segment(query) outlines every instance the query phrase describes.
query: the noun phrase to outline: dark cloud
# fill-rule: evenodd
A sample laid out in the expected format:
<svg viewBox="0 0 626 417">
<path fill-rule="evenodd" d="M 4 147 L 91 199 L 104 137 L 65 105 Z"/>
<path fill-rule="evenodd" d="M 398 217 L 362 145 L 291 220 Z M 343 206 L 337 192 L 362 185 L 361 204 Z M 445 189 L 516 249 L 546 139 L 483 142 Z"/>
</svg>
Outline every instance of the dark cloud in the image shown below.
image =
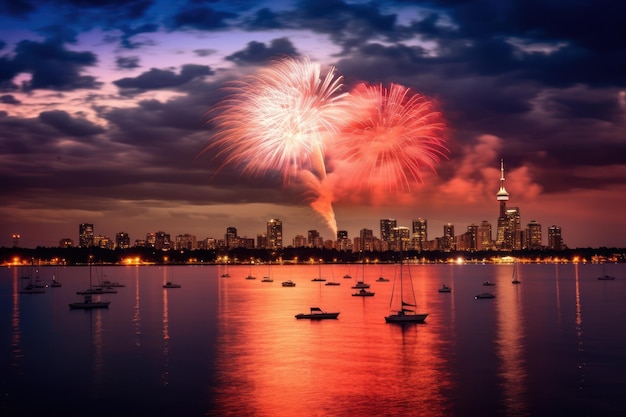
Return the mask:
<svg viewBox="0 0 626 417">
<path fill-rule="evenodd" d="M 137 56 L 130 56 L 128 57 L 117 57 L 115 61 L 116 61 L 116 66 L 121 69 L 133 69 L 141 67 L 139 66 L 140 58 Z"/>
<path fill-rule="evenodd" d="M 118 29 L 122 31 L 122 35 L 120 39 L 120 43 L 123 48 L 128 49 L 134 49 L 139 48 L 146 45 L 151 45 L 152 41 L 132 39 L 138 35 L 146 33 L 155 33 L 159 28 L 158 24 L 150 23 L 146 23 L 136 27 L 132 27 L 127 25 L 123 25 Z"/>
<path fill-rule="evenodd" d="M 96 88 L 101 85 L 94 77 L 81 75 L 82 71 L 87 67 L 95 65 L 97 61 L 96 55 L 91 52 L 78 52 L 69 50 L 61 43 L 55 40 L 40 42 L 25 40 L 16 45 L 14 58 L 0 57 L 0 82 L 11 81 L 19 72 L 26 72 L 32 75 L 31 80 L 22 85 L 26 90 L 43 89 L 52 89 L 66 91 L 84 88 Z"/>
<path fill-rule="evenodd" d="M 214 49 L 197 49 L 193 51 L 197 56 L 202 57 L 210 56 L 216 53 L 217 51 Z"/>
<path fill-rule="evenodd" d="M 54 127 L 56 129 L 66 135 L 74 137 L 80 137 L 100 134 L 106 132 L 103 128 L 83 119 L 72 118 L 67 112 L 59 110 L 40 112 L 39 118 L 42 122 Z"/>
<path fill-rule="evenodd" d="M 214 74 L 209 66 L 190 64 L 186 64 L 181 69 L 180 74 L 176 74 L 173 70 L 164 70 L 153 68 L 134 78 L 124 78 L 114 81 L 114 84 L 123 89 L 127 89 L 134 90 L 133 93 L 138 93 L 145 90 L 174 88 L 182 85 L 192 80 L 197 77 L 204 77 Z"/>
<path fill-rule="evenodd" d="M 297 51 L 288 38 L 279 38 L 271 41 L 269 47 L 262 43 L 254 41 L 247 44 L 246 49 L 233 53 L 225 58 L 241 65 L 265 63 L 270 61 L 276 58 L 291 55 L 297 55 Z"/>
<path fill-rule="evenodd" d="M 16 105 L 20 104 L 21 102 L 18 100 L 12 95 L 4 95 L 0 96 L 0 103 Z"/>
<path fill-rule="evenodd" d="M 252 17 L 246 21 L 246 26 L 248 30 L 276 29 L 281 28 L 285 26 L 280 20 L 280 15 L 279 15 L 268 8 L 262 8 L 257 11 Z"/>
<path fill-rule="evenodd" d="M 0 0 L 0 14 L 6 14 L 15 16 L 19 17 L 23 17 L 35 10 L 35 6 L 34 6 L 32 1 L 24 0 Z"/>
<path fill-rule="evenodd" d="M 195 4 L 191 3 L 175 14 L 168 22 L 169 29 L 188 28 L 206 30 L 214 30 L 224 28 L 228 26 L 228 21 L 239 16 L 235 13 L 216 10 L 201 4 Z"/>
</svg>

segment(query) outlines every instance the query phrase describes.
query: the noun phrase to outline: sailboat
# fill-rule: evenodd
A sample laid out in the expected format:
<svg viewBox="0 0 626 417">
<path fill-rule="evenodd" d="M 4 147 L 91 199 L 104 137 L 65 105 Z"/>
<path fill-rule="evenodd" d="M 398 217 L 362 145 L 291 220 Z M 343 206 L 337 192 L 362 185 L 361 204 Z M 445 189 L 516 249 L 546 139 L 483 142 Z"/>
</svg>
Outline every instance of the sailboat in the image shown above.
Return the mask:
<svg viewBox="0 0 626 417">
<path fill-rule="evenodd" d="M 400 258 L 399 283 L 399 300 L 394 300 L 394 296 L 397 297 L 396 292 L 396 280 L 394 276 L 394 280 L 390 303 L 390 314 L 384 318 L 387 323 L 397 323 L 401 324 L 406 323 L 423 323 L 428 315 L 427 313 L 416 313 L 416 303 L 415 292 L 413 286 L 412 278 L 410 275 L 410 268 L 409 272 L 410 293 L 404 289 L 403 263 L 402 242 L 400 243 Z M 400 304 L 399 309 L 392 307 L 399 302 Z"/>
<path fill-rule="evenodd" d="M 331 267 L 331 274 L 332 280 L 325 283 L 325 286 L 337 286 L 341 285 L 341 283 L 337 281 L 335 281 L 334 274 L 332 267 L 332 264 Z"/>
<path fill-rule="evenodd" d="M 82 302 L 75 302 L 69 304 L 70 309 L 87 309 L 104 308 L 108 308 L 110 303 L 109 301 L 94 301 L 90 292 L 86 291 L 87 292 L 83 292 L 84 297 Z M 89 290 L 92 290 L 92 263 L 90 259 L 89 268 Z"/>
<path fill-rule="evenodd" d="M 319 270 L 319 274 L 318 277 L 313 278 L 311 281 L 316 282 L 325 282 L 326 280 L 326 279 L 321 277 L 321 258 L 318 263 Z"/>
<path fill-rule="evenodd" d="M 517 263 L 514 263 L 512 279 L 512 283 L 515 284 L 519 284 L 522 282 L 518 279 L 517 272 Z"/>
<path fill-rule="evenodd" d="M 52 277 L 52 281 L 50 285 L 50 287 L 60 287 L 63 285 L 58 281 L 56 271 L 56 267 Z"/>
<path fill-rule="evenodd" d="M 271 261 L 269 261 L 268 266 L 268 275 L 263 277 L 264 278 L 260 281 L 263 282 L 273 282 L 273 280 L 271 277 Z"/>
<path fill-rule="evenodd" d="M 38 294 L 45 293 L 45 291 L 44 287 L 33 284 L 32 279 L 32 270 L 31 270 L 28 275 L 22 275 L 22 280 L 28 280 L 28 284 L 18 292 L 21 294 Z"/>
<path fill-rule="evenodd" d="M 173 279 L 171 280 L 166 282 L 163 286 L 163 288 L 181 288 L 181 285 L 179 284 L 175 284 L 173 280 Z"/>
<path fill-rule="evenodd" d="M 359 290 L 351 295 L 353 296 L 366 297 L 374 296 L 375 293 L 367 290 L 371 286 L 364 282 L 365 270 L 365 265 L 364 256 L 363 254 L 362 265 L 363 271 L 361 280 L 357 279 L 357 283 L 350 288 Z"/>
<path fill-rule="evenodd" d="M 225 266 L 224 272 L 221 275 L 222 278 L 229 278 L 230 276 L 229 272 L 228 271 L 228 261 L 226 261 Z"/>
<path fill-rule="evenodd" d="M 615 276 L 610 275 L 606 273 L 606 266 L 607 265 L 603 264 L 603 273 L 602 275 L 597 277 L 598 280 L 615 280 Z"/>
</svg>

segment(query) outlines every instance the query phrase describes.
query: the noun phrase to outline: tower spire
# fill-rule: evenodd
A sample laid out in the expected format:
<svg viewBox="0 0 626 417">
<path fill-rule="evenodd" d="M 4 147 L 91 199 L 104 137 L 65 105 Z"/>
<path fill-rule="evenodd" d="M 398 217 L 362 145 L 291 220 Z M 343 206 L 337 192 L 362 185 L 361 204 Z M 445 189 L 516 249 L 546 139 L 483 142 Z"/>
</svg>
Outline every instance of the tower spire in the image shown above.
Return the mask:
<svg viewBox="0 0 626 417">
<path fill-rule="evenodd" d="M 509 197 L 509 195 L 505 188 L 504 182 L 505 180 L 504 170 L 503 159 L 501 159 L 501 169 L 500 186 L 499 190 L 497 194 L 497 200 L 500 201 L 508 201 Z"/>
</svg>

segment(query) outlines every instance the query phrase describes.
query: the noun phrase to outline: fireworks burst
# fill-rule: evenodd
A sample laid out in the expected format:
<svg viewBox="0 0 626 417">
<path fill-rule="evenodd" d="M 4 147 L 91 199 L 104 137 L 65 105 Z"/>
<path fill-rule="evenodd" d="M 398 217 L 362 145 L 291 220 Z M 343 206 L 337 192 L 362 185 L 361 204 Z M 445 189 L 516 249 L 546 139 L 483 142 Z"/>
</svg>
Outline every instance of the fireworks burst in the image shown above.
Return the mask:
<svg viewBox="0 0 626 417">
<path fill-rule="evenodd" d="M 243 166 L 242 172 L 254 175 L 262 175 L 273 169 L 282 172 L 285 185 L 292 176 L 303 170 L 314 172 L 322 179 L 325 175 L 324 154 L 325 144 L 337 131 L 342 122 L 344 103 L 340 92 L 342 77 L 338 77 L 333 67 L 322 77 L 320 65 L 311 63 L 308 58 L 291 58 L 278 61 L 233 85 L 231 96 L 217 109 L 219 113 L 214 119 L 219 130 L 211 147 L 220 148 L 216 156 L 226 156 L 224 164 L 232 164 Z"/>
<path fill-rule="evenodd" d="M 332 204 L 336 201 L 335 186 L 364 187 L 373 190 L 381 187 L 405 190 L 415 181 L 421 182 L 421 169 L 426 166 L 432 169 L 447 152 L 444 143 L 445 124 L 442 115 L 434 109 L 432 102 L 425 97 L 397 84 L 391 84 L 389 88 L 360 84 L 350 94 L 342 93 L 342 79 L 331 66 L 324 76 L 319 65 L 311 63 L 308 58 L 288 58 L 276 62 L 233 84 L 230 89 L 231 95 L 216 108 L 217 115 L 212 119 L 217 129 L 213 142 L 201 152 L 217 149 L 213 157 L 223 157 L 224 161 L 219 169 L 228 164 L 242 166 L 242 173 L 261 176 L 275 170 L 282 174 L 284 186 L 295 179 L 306 188 L 305 194 L 311 196 L 311 207 L 323 217 L 331 230 L 336 234 L 337 227 Z M 330 158 L 340 169 L 333 170 L 331 181 L 326 171 L 326 162 Z"/>
<path fill-rule="evenodd" d="M 433 170 L 435 166 L 447 152 L 443 138 L 446 127 L 441 113 L 435 110 L 432 102 L 424 96 L 413 92 L 407 87 L 392 83 L 388 89 L 380 85 L 374 86 L 359 84 L 347 98 L 351 114 L 350 121 L 338 139 L 335 157 L 348 163 L 359 186 L 394 188 L 398 191 L 408 191 L 411 183 L 422 181 L 421 168 L 427 167 Z"/>
</svg>

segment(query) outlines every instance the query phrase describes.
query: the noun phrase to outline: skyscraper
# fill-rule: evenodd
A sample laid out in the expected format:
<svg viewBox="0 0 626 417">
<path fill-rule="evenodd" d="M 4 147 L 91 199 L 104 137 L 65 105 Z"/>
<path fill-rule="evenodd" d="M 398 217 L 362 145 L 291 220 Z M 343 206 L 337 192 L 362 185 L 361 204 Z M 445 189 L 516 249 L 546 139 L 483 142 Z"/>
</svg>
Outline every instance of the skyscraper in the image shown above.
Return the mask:
<svg viewBox="0 0 626 417">
<path fill-rule="evenodd" d="M 282 222 L 278 219 L 270 219 L 267 223 L 267 247 L 270 249 L 280 249 L 283 247 L 282 234 Z"/>
<path fill-rule="evenodd" d="M 478 228 L 477 246 L 477 250 L 488 250 L 492 249 L 493 244 L 492 237 L 492 226 L 487 220 L 483 220 Z"/>
<path fill-rule="evenodd" d="M 542 234 L 541 225 L 534 220 L 533 220 L 527 225 L 527 229 L 526 236 L 527 242 L 526 247 L 529 249 L 542 249 Z"/>
<path fill-rule="evenodd" d="M 555 225 L 553 225 L 548 228 L 548 248 L 554 250 L 560 250 L 564 249 L 563 244 L 561 233 L 561 228 Z"/>
<path fill-rule="evenodd" d="M 225 237 L 225 244 L 228 249 L 231 249 L 239 246 L 237 231 L 236 227 L 227 227 Z"/>
<path fill-rule="evenodd" d="M 395 219 L 380 219 L 380 236 L 382 241 L 387 243 L 388 248 L 393 247 L 395 240 L 395 230 L 397 226 L 397 223 Z"/>
<path fill-rule="evenodd" d="M 360 243 L 359 247 L 355 248 L 358 250 L 365 251 L 372 251 L 374 245 L 373 230 L 369 229 L 361 229 L 360 232 Z"/>
<path fill-rule="evenodd" d="M 89 247 L 93 246 L 94 238 L 94 225 L 92 224 L 83 223 L 79 225 L 79 247 Z"/>
<path fill-rule="evenodd" d="M 419 251 L 425 250 L 427 247 L 428 238 L 427 231 L 427 220 L 419 218 L 412 221 L 412 230 L 413 234 L 414 248 Z"/>
<path fill-rule="evenodd" d="M 126 249 L 130 248 L 130 238 L 128 233 L 124 232 L 118 232 L 116 235 L 116 241 L 115 246 L 118 248 L 122 249 Z"/>
</svg>

